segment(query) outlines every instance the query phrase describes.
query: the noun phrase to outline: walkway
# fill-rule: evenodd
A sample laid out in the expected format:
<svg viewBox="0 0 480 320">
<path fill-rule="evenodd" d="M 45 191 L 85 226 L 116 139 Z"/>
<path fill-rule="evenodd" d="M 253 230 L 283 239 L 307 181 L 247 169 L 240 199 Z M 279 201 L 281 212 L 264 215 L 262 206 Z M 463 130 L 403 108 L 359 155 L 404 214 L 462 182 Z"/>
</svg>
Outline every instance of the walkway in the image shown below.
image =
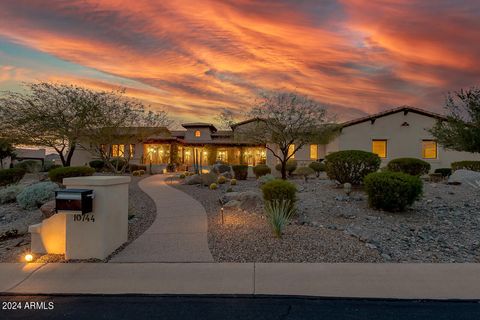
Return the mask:
<svg viewBox="0 0 480 320">
<path fill-rule="evenodd" d="M 156 218 L 152 225 L 138 238 L 131 243 L 122 251 L 113 257 L 109 262 L 214 262 L 208 247 L 207 232 L 207 216 L 203 207 L 200 203 L 181 191 L 169 186 L 165 182 L 166 175 L 154 175 L 139 182 L 139 187 L 154 200 L 157 210 Z"/>
</svg>

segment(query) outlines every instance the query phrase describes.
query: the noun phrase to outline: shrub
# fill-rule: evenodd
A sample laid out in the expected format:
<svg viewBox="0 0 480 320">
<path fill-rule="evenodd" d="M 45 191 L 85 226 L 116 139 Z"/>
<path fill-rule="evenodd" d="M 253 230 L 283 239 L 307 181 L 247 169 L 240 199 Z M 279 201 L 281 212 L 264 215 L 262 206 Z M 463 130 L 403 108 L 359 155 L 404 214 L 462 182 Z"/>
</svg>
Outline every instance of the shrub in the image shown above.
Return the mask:
<svg viewBox="0 0 480 320">
<path fill-rule="evenodd" d="M 102 160 L 93 160 L 89 162 L 89 166 L 92 168 L 94 168 L 96 172 L 100 172 L 105 169 L 105 162 Z"/>
<path fill-rule="evenodd" d="M 211 183 L 213 184 L 210 184 L 209 188 L 210 190 L 214 190 L 217 189 L 217 184 L 215 183 Z"/>
<path fill-rule="evenodd" d="M 227 180 L 224 176 L 219 176 L 217 180 L 217 183 L 220 184 L 225 184 Z"/>
<path fill-rule="evenodd" d="M 213 168 L 214 172 L 218 174 L 225 173 L 225 172 L 229 172 L 231 171 L 231 167 L 228 165 L 224 163 L 218 163 L 213 166 Z"/>
<path fill-rule="evenodd" d="M 55 168 L 61 167 L 62 166 L 58 164 L 54 164 L 54 162 L 52 161 L 44 161 L 42 169 L 42 171 L 47 172 Z"/>
<path fill-rule="evenodd" d="M 248 175 L 248 166 L 246 165 L 233 165 L 232 167 L 232 171 L 233 169 L 235 179 L 240 180 L 246 180 Z"/>
<path fill-rule="evenodd" d="M 186 175 L 182 173 L 182 174 L 179 175 L 179 179 L 185 179 L 186 177 Z"/>
<path fill-rule="evenodd" d="M 294 171 L 297 167 L 298 164 L 296 160 L 292 159 L 288 159 L 286 163 L 286 172 L 287 172 L 290 177 Z M 275 169 L 280 172 L 281 170 L 281 163 L 280 163 L 275 166 Z"/>
<path fill-rule="evenodd" d="M 128 169 L 130 172 L 144 170 L 142 171 L 146 171 L 147 170 L 147 166 L 146 165 L 134 164 L 129 164 Z"/>
<path fill-rule="evenodd" d="M 257 181 L 259 185 L 260 186 L 261 186 L 271 181 L 276 179 L 273 175 L 269 174 L 268 174 L 266 175 L 265 175 L 259 178 Z"/>
<path fill-rule="evenodd" d="M 303 177 L 305 180 L 306 181 L 308 180 L 308 176 L 315 174 L 315 172 L 312 168 L 308 167 L 299 167 L 292 173 L 294 174 Z"/>
<path fill-rule="evenodd" d="M 24 189 L 24 186 L 18 185 L 10 185 L 0 189 L 0 204 L 10 203 L 11 202 L 15 202 L 16 200 L 17 195 Z"/>
<path fill-rule="evenodd" d="M 231 186 L 236 185 L 237 185 L 237 180 L 235 179 L 231 179 L 230 181 L 230 185 L 233 185 Z"/>
<path fill-rule="evenodd" d="M 168 163 L 166 167 L 166 171 L 169 172 L 175 172 L 176 167 L 174 163 Z"/>
<path fill-rule="evenodd" d="M 431 167 L 429 163 L 419 159 L 415 158 L 397 158 L 399 159 L 394 159 L 389 162 L 387 166 L 387 170 L 394 172 L 401 172 L 415 176 L 418 176 L 429 173 Z"/>
<path fill-rule="evenodd" d="M 325 171 L 325 164 L 317 161 L 314 161 L 309 164 L 309 168 L 311 168 L 315 172 L 317 177 L 319 177 L 320 173 Z"/>
<path fill-rule="evenodd" d="M 48 175 L 51 181 L 59 183 L 62 183 L 64 178 L 74 177 L 87 176 L 92 176 L 95 171 L 95 169 L 89 167 L 83 166 L 79 166 L 77 167 L 63 167 L 51 170 Z"/>
<path fill-rule="evenodd" d="M 132 172 L 132 175 L 135 176 L 141 176 L 145 174 L 145 171 L 143 170 L 136 170 Z"/>
<path fill-rule="evenodd" d="M 326 156 L 325 170 L 329 178 L 337 181 L 341 184 L 348 182 L 353 185 L 357 185 L 362 183 L 364 177 L 370 173 L 375 172 L 379 169 L 381 161 L 377 154 L 359 150 L 346 150 L 332 153 Z"/>
<path fill-rule="evenodd" d="M 271 201 L 267 201 L 265 204 L 265 210 L 268 221 L 271 227 L 274 234 L 276 238 L 281 238 L 283 230 L 288 223 L 291 218 L 295 215 L 295 210 L 293 204 L 288 200 L 275 200 Z"/>
<path fill-rule="evenodd" d="M 397 172 L 379 172 L 367 175 L 364 180 L 365 188 L 368 195 L 368 201 L 370 206 L 376 209 L 380 209 L 388 211 L 403 211 L 407 206 L 411 205 L 421 196 L 423 187 L 422 182 L 418 176 L 413 176 L 405 173 Z"/>
<path fill-rule="evenodd" d="M 452 169 L 450 168 L 437 168 L 439 169 L 435 169 L 434 173 L 437 173 L 442 175 L 442 177 L 449 177 L 452 173 Z"/>
<path fill-rule="evenodd" d="M 120 170 L 126 166 L 126 161 L 125 159 L 120 157 L 117 157 L 110 160 L 111 165 L 118 170 Z"/>
<path fill-rule="evenodd" d="M 25 172 L 30 173 L 36 173 L 42 170 L 42 165 L 40 161 L 34 160 L 26 160 L 15 164 L 14 168 L 20 168 L 24 170 Z"/>
<path fill-rule="evenodd" d="M 453 162 L 451 165 L 453 171 L 463 169 L 480 172 L 480 161 L 460 161 L 458 162 Z"/>
<path fill-rule="evenodd" d="M 271 173 L 271 171 L 270 167 L 265 164 L 259 164 L 254 167 L 253 166 L 253 171 L 257 179 L 262 176 L 264 176 Z"/>
<path fill-rule="evenodd" d="M 233 192 L 233 188 L 229 187 L 230 188 L 227 188 L 226 192 L 229 193 L 229 192 Z"/>
<path fill-rule="evenodd" d="M 296 194 L 297 190 L 295 185 L 288 181 L 280 179 L 276 179 L 267 183 L 262 186 L 263 197 L 266 202 L 277 200 L 286 200 L 290 201 L 291 206 L 293 207 L 296 200 Z"/>
<path fill-rule="evenodd" d="M 21 192 L 17 196 L 17 201 L 20 206 L 24 209 L 33 209 L 38 208 L 45 203 L 54 198 L 54 192 L 58 189 L 58 185 L 55 183 L 46 181 L 34 184 L 27 187 Z"/>
<path fill-rule="evenodd" d="M 5 186 L 10 184 L 14 184 L 20 181 L 24 176 L 26 172 L 23 168 L 11 168 L 9 169 L 4 169 L 0 170 L 0 186 Z"/>
</svg>

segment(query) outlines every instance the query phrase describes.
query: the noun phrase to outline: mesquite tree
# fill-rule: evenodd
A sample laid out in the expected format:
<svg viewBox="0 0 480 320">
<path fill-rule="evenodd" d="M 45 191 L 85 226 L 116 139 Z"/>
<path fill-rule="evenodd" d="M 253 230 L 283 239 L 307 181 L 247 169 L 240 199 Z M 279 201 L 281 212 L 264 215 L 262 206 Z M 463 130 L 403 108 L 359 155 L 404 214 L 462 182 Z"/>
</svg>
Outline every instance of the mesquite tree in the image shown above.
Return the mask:
<svg viewBox="0 0 480 320">
<path fill-rule="evenodd" d="M 335 136 L 338 131 L 338 126 L 327 115 L 327 110 L 317 102 L 305 96 L 290 92 L 266 92 L 259 95 L 256 105 L 248 112 L 248 117 L 258 120 L 235 128 L 235 135 L 238 139 L 249 142 L 253 144 L 264 144 L 266 147 L 281 164 L 281 170 L 282 179 L 286 179 L 287 175 L 286 170 L 287 161 L 294 155 L 297 150 L 308 144 L 317 144 L 326 143 Z"/>
<path fill-rule="evenodd" d="M 446 101 L 447 120 L 438 120 L 434 127 L 429 131 L 441 145 L 447 149 L 477 153 L 480 153 L 480 88 L 473 88 L 466 90 L 461 90 L 452 94 L 448 94 Z"/>
</svg>

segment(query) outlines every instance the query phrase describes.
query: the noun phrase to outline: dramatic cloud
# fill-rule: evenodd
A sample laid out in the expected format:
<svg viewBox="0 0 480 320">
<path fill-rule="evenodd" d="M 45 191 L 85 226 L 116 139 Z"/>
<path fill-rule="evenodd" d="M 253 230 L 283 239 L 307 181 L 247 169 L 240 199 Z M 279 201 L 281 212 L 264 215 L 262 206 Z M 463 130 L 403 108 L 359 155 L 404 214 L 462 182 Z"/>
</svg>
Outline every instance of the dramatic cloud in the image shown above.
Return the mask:
<svg viewBox="0 0 480 320">
<path fill-rule="evenodd" d="M 129 94 L 183 118 L 211 120 L 221 108 L 229 107 L 240 112 L 250 105 L 259 90 L 272 89 L 295 90 L 317 99 L 345 119 L 399 105 L 408 104 L 441 112 L 444 94 L 448 91 L 480 84 L 480 66 L 477 62 L 480 55 L 480 3 L 474 0 L 468 1 L 441 0 L 435 1 L 410 0 L 268 1 L 234 0 L 225 1 L 203 0 L 149 1 L 87 0 L 51 1 L 17 0 L 0 2 L 0 42 L 34 51 L 27 59 L 0 47 L 0 87 L 15 81 L 44 79 L 72 82 L 98 88 L 127 87 Z M 46 61 L 43 55 L 53 57 L 59 61 Z"/>
</svg>

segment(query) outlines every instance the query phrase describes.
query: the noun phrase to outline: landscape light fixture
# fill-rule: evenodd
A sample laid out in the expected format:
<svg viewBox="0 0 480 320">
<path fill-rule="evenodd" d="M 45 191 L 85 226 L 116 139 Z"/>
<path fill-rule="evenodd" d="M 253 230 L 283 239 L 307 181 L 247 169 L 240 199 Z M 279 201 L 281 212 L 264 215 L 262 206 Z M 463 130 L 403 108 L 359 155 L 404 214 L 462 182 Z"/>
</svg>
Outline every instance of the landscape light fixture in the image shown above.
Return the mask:
<svg viewBox="0 0 480 320">
<path fill-rule="evenodd" d="M 26 262 L 30 262 L 33 261 L 33 255 L 29 253 L 27 253 L 24 258 Z"/>
</svg>

